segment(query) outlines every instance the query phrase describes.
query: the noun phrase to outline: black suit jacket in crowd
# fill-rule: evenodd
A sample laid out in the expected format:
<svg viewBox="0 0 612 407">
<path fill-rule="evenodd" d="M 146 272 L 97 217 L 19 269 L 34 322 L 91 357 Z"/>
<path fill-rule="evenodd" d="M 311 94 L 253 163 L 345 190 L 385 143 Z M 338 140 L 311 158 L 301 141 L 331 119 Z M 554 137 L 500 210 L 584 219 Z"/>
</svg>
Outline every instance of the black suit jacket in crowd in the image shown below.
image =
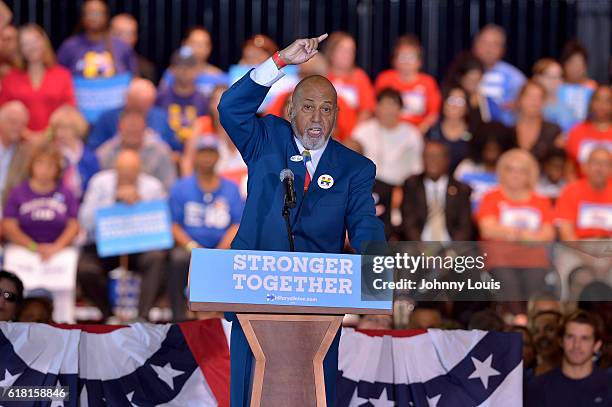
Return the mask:
<svg viewBox="0 0 612 407">
<path fill-rule="evenodd" d="M 473 220 L 470 200 L 471 188 L 467 185 L 449 176 L 445 204 L 446 226 L 452 241 L 469 241 L 475 239 L 475 226 Z M 427 219 L 428 211 L 423 174 L 410 177 L 405 183 L 403 189 L 403 199 L 401 208 L 402 214 L 402 223 L 403 239 L 410 241 L 419 241 Z"/>
</svg>

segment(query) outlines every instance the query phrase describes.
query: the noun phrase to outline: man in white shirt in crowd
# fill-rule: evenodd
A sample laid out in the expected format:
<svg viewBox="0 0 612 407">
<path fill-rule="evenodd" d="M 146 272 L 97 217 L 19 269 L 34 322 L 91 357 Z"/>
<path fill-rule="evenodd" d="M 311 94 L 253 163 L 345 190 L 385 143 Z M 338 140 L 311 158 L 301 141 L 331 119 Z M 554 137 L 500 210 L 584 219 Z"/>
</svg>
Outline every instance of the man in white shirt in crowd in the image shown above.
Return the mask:
<svg viewBox="0 0 612 407">
<path fill-rule="evenodd" d="M 141 160 L 136 150 L 125 149 L 118 153 L 114 168 L 102 171 L 93 176 L 84 195 L 84 199 L 79 212 L 79 222 L 87 234 L 87 240 L 79 260 L 77 280 L 85 297 L 92 301 L 101 311 L 105 319 L 111 316 L 112 312 L 108 297 L 108 273 L 119 266 L 119 257 L 98 258 L 95 242 L 95 218 L 97 210 L 121 202 L 131 205 L 139 202 L 167 199 L 163 184 L 156 178 L 141 171 Z M 142 278 L 138 310 L 139 316 L 146 319 L 149 311 L 158 295 L 164 278 L 166 253 L 162 251 L 151 251 L 128 256 L 128 263 L 131 270 L 140 274 Z"/>
<path fill-rule="evenodd" d="M 377 103 L 374 117 L 358 125 L 353 131 L 352 138 L 362 146 L 364 155 L 376 164 L 376 181 L 374 190 L 381 201 L 377 202 L 377 214 L 385 225 L 385 234 L 389 236 L 392 225 L 399 217 L 399 207 L 402 200 L 402 191 L 401 187 L 408 177 L 422 172 L 423 166 L 422 156 L 423 146 L 423 136 L 416 127 L 409 123 L 401 120 L 403 104 L 401 94 L 396 90 L 389 87 L 380 91 L 377 95 Z"/>
</svg>

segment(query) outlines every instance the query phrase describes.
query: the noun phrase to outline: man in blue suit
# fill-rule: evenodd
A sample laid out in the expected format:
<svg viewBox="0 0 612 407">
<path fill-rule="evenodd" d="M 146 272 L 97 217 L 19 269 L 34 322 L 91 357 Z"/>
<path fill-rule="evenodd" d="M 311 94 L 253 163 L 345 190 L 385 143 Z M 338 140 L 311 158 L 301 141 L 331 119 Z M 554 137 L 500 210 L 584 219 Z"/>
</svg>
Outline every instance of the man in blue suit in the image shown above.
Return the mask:
<svg viewBox="0 0 612 407">
<path fill-rule="evenodd" d="M 256 113 L 272 84 L 284 75 L 281 69 L 284 65 L 304 63 L 317 53 L 318 44 L 328 36 L 325 34 L 317 38 L 297 40 L 243 77 L 224 93 L 218 107 L 221 122 L 248 166 L 248 195 L 239 230 L 231 245 L 232 249 L 289 251 L 285 222 L 281 215 L 284 202 L 284 187 L 279 178 L 279 172 L 288 167 L 295 175 L 297 206 L 289 213 L 297 252 L 341 253 L 347 231 L 352 247 L 359 252 L 366 241 L 385 241 L 383 225 L 376 217 L 372 191 L 376 169 L 372 162 L 330 138 L 337 115 L 337 96 L 333 85 L 321 75 L 304 78 L 295 88 L 289 108 L 290 122 L 274 116 L 257 117 Z M 231 338 L 231 406 L 248 406 L 251 374 L 253 357 L 241 327 L 233 314 L 227 314 L 233 322 Z M 335 387 L 338 359 L 339 332 L 324 361 L 327 406 L 335 406 Z"/>
</svg>

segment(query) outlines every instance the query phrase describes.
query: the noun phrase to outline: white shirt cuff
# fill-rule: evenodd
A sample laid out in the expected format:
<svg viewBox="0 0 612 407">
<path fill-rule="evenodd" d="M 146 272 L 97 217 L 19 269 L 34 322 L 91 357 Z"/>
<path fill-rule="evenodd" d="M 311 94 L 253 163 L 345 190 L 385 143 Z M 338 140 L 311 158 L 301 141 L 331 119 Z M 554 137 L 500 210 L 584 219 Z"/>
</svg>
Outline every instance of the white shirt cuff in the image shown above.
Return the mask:
<svg viewBox="0 0 612 407">
<path fill-rule="evenodd" d="M 275 63 L 270 56 L 265 62 L 258 66 L 250 72 L 250 76 L 253 81 L 260 85 L 268 87 L 272 86 L 273 84 L 285 75 L 282 71 L 278 69 Z"/>
</svg>

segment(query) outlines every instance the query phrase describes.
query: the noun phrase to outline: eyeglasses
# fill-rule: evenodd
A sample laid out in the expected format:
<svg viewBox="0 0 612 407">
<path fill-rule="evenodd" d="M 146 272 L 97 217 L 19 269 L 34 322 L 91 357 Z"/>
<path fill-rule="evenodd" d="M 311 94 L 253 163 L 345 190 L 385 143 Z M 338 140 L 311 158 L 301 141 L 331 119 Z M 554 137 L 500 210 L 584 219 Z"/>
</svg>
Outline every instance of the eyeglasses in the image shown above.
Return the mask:
<svg viewBox="0 0 612 407">
<path fill-rule="evenodd" d="M 2 296 L 5 300 L 9 302 L 13 302 L 13 303 L 17 301 L 17 294 L 9 291 L 5 291 L 1 289 L 0 290 L 0 296 Z"/>
<path fill-rule="evenodd" d="M 447 104 L 451 106 L 453 106 L 462 107 L 466 105 L 466 101 L 464 98 L 455 96 L 449 96 L 446 101 Z"/>
</svg>

